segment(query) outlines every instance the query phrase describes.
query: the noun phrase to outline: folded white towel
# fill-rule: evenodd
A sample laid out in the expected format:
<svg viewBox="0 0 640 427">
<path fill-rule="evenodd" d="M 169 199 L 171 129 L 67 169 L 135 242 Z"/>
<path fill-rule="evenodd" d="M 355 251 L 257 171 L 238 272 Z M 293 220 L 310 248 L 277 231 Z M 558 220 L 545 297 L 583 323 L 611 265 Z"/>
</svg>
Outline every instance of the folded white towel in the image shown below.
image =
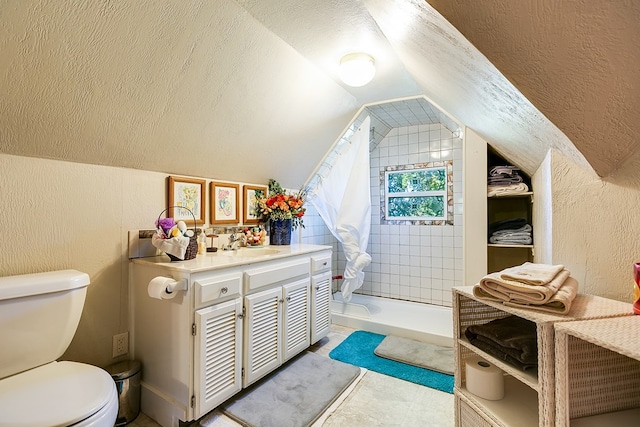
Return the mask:
<svg viewBox="0 0 640 427">
<path fill-rule="evenodd" d="M 565 269 L 563 265 L 553 265 L 537 263 L 525 262 L 522 265 L 506 269 L 500 272 L 500 276 L 502 279 L 520 282 L 525 284 L 536 285 L 544 285 L 549 283 L 561 272 Z"/>
<path fill-rule="evenodd" d="M 485 276 L 476 287 L 474 294 L 479 297 L 490 297 L 494 299 L 506 302 L 514 302 L 522 304 L 545 304 L 550 301 L 553 296 L 563 284 L 570 276 L 569 270 L 564 270 L 549 283 L 544 285 L 537 285 L 525 284 L 520 282 L 507 280 L 500 277 L 500 273 L 495 273 Z"/>
<path fill-rule="evenodd" d="M 503 303 L 506 305 L 521 308 L 526 308 L 546 312 L 565 315 L 570 311 L 572 302 L 577 295 L 579 286 L 577 280 L 572 277 L 568 277 L 557 292 L 551 297 L 549 301 L 542 305 L 520 303 L 513 301 Z"/>
<path fill-rule="evenodd" d="M 152 244 L 157 248 L 166 253 L 174 256 L 184 261 L 186 250 L 190 242 L 189 237 L 183 236 L 178 236 L 168 239 L 164 239 L 157 234 L 152 235 Z"/>
<path fill-rule="evenodd" d="M 487 193 L 488 197 L 497 196 L 502 196 L 518 194 L 525 193 L 529 191 L 529 187 L 525 183 L 521 182 L 521 183 L 506 185 L 507 186 L 493 185 L 489 185 L 487 188 L 488 192 Z"/>
</svg>

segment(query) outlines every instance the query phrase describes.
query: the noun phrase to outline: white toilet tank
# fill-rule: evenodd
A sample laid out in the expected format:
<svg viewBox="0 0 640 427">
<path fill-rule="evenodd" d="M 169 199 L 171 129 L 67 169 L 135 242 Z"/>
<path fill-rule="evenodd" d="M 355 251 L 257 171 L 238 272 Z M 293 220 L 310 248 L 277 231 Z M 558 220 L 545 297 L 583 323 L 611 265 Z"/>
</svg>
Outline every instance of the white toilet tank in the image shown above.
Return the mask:
<svg viewBox="0 0 640 427">
<path fill-rule="evenodd" d="M 90 281 L 88 274 L 73 270 L 63 270 L 51 272 L 0 277 L 0 352 L 0 379 L 56 360 L 66 351 L 74 335 L 82 312 L 87 289 Z"/>
</svg>

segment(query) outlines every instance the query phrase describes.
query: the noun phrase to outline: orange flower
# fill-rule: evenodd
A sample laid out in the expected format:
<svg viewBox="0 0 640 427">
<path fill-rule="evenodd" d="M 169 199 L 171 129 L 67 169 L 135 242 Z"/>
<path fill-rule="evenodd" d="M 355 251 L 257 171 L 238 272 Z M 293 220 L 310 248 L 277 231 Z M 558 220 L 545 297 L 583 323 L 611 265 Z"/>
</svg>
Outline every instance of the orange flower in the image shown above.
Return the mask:
<svg viewBox="0 0 640 427">
<path fill-rule="evenodd" d="M 272 220 L 292 219 L 292 224 L 295 229 L 298 225 L 304 227 L 302 219 L 306 210 L 304 207 L 304 198 L 305 194 L 301 191 L 295 195 L 287 194 L 275 180 L 269 179 L 269 191 L 270 197 L 256 198 L 257 210 L 261 216 L 263 221 Z"/>
</svg>

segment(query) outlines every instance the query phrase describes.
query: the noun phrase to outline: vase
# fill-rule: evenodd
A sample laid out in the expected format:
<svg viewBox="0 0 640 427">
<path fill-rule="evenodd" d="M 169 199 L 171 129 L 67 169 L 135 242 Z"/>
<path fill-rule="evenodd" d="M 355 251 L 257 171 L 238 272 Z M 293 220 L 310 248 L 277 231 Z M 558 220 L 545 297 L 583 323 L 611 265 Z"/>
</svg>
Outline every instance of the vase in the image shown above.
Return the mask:
<svg viewBox="0 0 640 427">
<path fill-rule="evenodd" d="M 290 245 L 291 237 L 292 219 L 284 219 L 282 220 L 270 220 L 270 245 Z"/>
<path fill-rule="evenodd" d="M 636 314 L 640 315 L 640 263 L 634 263 L 634 296 L 633 309 Z"/>
</svg>

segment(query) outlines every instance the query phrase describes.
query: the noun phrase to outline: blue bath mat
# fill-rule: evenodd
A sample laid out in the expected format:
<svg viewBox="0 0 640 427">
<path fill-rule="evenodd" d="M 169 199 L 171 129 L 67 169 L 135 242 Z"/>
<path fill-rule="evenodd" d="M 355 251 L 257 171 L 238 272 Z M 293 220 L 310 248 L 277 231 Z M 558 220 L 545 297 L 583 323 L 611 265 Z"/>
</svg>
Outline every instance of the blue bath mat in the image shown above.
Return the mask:
<svg viewBox="0 0 640 427">
<path fill-rule="evenodd" d="M 330 358 L 374 371 L 383 374 L 418 384 L 453 394 L 454 376 L 406 364 L 377 356 L 373 352 L 386 336 L 364 331 L 355 331 L 329 353 Z"/>
</svg>

